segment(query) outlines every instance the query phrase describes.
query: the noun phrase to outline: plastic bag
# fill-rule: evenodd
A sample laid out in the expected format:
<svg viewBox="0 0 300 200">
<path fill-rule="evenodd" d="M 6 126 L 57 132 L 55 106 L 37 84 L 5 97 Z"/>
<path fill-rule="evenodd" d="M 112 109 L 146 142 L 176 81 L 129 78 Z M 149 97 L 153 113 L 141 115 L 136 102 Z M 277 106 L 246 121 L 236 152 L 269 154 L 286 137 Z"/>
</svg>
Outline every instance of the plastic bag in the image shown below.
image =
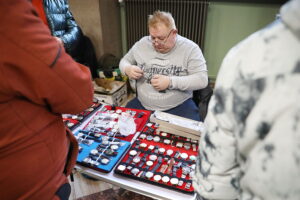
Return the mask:
<svg viewBox="0 0 300 200">
<path fill-rule="evenodd" d="M 129 113 L 125 113 L 123 112 L 120 116 L 118 122 L 119 130 L 121 135 L 127 136 L 136 132 L 136 125 L 134 121 L 134 119 Z"/>
</svg>

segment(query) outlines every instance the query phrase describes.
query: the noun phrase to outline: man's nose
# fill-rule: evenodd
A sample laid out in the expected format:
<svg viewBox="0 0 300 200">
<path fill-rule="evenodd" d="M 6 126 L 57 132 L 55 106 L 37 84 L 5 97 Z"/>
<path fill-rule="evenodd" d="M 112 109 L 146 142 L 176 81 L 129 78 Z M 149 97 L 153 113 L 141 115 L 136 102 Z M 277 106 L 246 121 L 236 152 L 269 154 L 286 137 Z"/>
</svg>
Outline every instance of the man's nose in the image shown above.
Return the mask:
<svg viewBox="0 0 300 200">
<path fill-rule="evenodd" d="M 155 39 L 153 43 L 154 46 L 159 46 L 161 44 Z"/>
</svg>

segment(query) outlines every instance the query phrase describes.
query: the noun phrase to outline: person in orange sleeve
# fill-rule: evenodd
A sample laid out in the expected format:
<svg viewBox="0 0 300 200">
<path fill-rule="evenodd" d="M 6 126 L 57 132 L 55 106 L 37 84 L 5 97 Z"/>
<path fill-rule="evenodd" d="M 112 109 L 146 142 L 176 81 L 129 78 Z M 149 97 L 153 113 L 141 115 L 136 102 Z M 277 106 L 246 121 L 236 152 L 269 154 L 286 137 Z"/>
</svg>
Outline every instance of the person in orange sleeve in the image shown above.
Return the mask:
<svg viewBox="0 0 300 200">
<path fill-rule="evenodd" d="M 21 199 L 39 200 L 68 199 L 70 192 L 70 187 L 67 178 L 76 161 L 78 150 L 78 145 L 73 135 L 65 128 L 61 114 L 65 113 L 74 114 L 82 112 L 92 104 L 93 91 L 90 72 L 88 68 L 75 62 L 65 51 L 62 45 L 51 35 L 49 30 L 43 23 L 29 1 L 19 0 L 0 0 L 0 107 L 0 189 L 0 199 L 10 200 Z"/>
</svg>

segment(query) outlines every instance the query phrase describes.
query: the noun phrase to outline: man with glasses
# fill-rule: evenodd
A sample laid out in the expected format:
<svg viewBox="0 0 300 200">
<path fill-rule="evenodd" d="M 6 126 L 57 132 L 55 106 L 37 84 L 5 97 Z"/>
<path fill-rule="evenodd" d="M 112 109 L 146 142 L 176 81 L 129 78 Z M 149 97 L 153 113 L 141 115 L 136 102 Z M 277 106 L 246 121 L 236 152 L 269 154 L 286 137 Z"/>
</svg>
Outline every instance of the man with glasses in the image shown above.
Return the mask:
<svg viewBox="0 0 300 200">
<path fill-rule="evenodd" d="M 193 91 L 207 87 L 208 81 L 206 62 L 198 45 L 192 41 L 178 34 L 174 20 L 170 13 L 161 11 L 155 11 L 148 19 L 149 36 L 145 36 L 138 41 L 120 61 L 120 70 L 132 80 L 136 80 L 136 97 L 127 104 L 126 107 L 138 109 L 157 110 L 199 121 L 201 120 L 197 106 L 192 99 Z"/>
</svg>

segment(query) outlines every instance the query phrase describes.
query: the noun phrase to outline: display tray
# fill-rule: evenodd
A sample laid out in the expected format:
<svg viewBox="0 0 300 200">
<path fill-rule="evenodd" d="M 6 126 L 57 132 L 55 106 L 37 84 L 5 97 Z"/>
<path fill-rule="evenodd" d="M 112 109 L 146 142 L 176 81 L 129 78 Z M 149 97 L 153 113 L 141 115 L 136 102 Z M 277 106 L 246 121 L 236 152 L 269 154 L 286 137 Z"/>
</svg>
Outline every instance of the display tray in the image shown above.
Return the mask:
<svg viewBox="0 0 300 200">
<path fill-rule="evenodd" d="M 192 177 L 194 174 L 198 149 L 198 140 L 194 140 L 170 133 L 159 131 L 157 127 L 152 123 L 148 123 L 144 129 L 121 161 L 117 166 L 114 171 L 117 174 L 128 177 L 145 182 L 157 185 L 185 193 L 194 193 L 194 189 L 192 185 Z"/>
<path fill-rule="evenodd" d="M 116 164 L 123 156 L 126 152 L 130 145 L 135 135 L 140 133 L 149 119 L 151 112 L 145 110 L 129 109 L 127 108 L 110 106 L 106 105 L 101 110 L 96 112 L 92 117 L 89 122 L 85 125 L 83 129 L 79 130 L 74 134 L 79 144 L 79 154 L 77 158 L 77 163 L 86 167 L 103 172 L 110 172 Z M 120 133 L 119 124 L 119 120 L 125 115 L 134 120 L 135 130 L 132 134 L 126 135 Z"/>
<path fill-rule="evenodd" d="M 136 133 L 141 131 L 149 120 L 151 113 L 151 111 L 146 110 L 132 109 L 121 107 L 116 107 L 109 105 L 105 105 L 101 110 L 96 113 L 93 117 L 83 129 L 88 131 L 91 130 L 102 135 L 107 136 L 113 137 L 126 141 L 131 142 Z M 126 113 L 133 117 L 136 128 L 134 134 L 125 135 L 121 135 L 119 129 L 119 124 L 118 124 L 120 116 L 125 113 Z"/>
<path fill-rule="evenodd" d="M 80 130 L 74 134 L 78 141 L 79 145 L 79 153 L 77 159 L 77 163 L 82 165 L 99 171 L 106 172 L 110 172 L 122 156 L 130 146 L 130 142 L 120 140 L 116 138 L 105 136 L 100 136 L 96 139 L 90 135 L 89 131 Z"/>
<path fill-rule="evenodd" d="M 63 114 L 63 119 L 65 126 L 69 128 L 71 130 L 73 130 L 82 124 L 88 118 L 99 109 L 104 105 L 96 100 L 94 100 L 93 104 L 87 109 L 79 114 L 75 115 L 69 114 Z"/>
</svg>

